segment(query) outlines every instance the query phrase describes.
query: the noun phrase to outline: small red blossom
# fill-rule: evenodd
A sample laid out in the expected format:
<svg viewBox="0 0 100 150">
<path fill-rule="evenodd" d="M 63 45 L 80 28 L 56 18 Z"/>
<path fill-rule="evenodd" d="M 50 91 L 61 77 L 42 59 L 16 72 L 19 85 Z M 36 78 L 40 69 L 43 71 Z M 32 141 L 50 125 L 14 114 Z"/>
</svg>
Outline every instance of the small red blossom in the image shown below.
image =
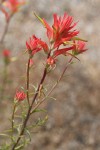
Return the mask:
<svg viewBox="0 0 100 150">
<path fill-rule="evenodd" d="M 28 50 L 29 54 L 33 55 L 32 56 L 36 53 L 42 50 L 43 49 L 46 53 L 48 51 L 48 47 L 46 43 L 40 39 L 33 35 L 30 39 L 29 42 L 26 42 L 26 46 Z"/>
<path fill-rule="evenodd" d="M 36 38 L 38 37 L 32 36 L 29 41 L 30 42 L 26 42 L 26 46 L 28 50 L 29 54 L 33 55 L 42 49 L 40 46 L 39 41 L 41 39 Z"/>
<path fill-rule="evenodd" d="M 74 55 L 77 55 L 86 51 L 87 50 L 86 47 L 86 43 L 83 41 L 76 41 L 78 42 L 74 41 L 73 51 L 72 51 Z"/>
<path fill-rule="evenodd" d="M 10 59 L 10 50 L 6 49 L 4 49 L 3 52 L 4 61 L 5 65 L 8 65 L 9 64 L 11 60 Z"/>
<path fill-rule="evenodd" d="M 22 91 L 17 91 L 15 97 L 17 101 L 22 101 L 26 98 L 26 94 Z"/>
<path fill-rule="evenodd" d="M 73 29 L 76 25 L 78 23 L 73 23 L 73 17 L 72 17 L 65 13 L 63 17 L 58 17 L 57 14 L 54 14 L 54 22 L 52 26 L 52 27 L 44 20 L 46 19 L 42 19 L 42 22 L 45 27 L 47 30 L 47 36 L 50 41 L 54 43 L 54 48 L 58 47 L 62 44 L 67 41 L 69 41 L 74 37 L 78 35 L 79 31 L 78 31 L 74 29 Z"/>
<path fill-rule="evenodd" d="M 4 50 L 3 51 L 3 56 L 6 57 L 10 57 L 10 50 L 6 49 Z"/>
<path fill-rule="evenodd" d="M 6 49 L 4 50 L 3 51 L 4 62 L 6 66 L 7 65 L 9 64 L 11 60 L 10 59 L 10 50 Z"/>
<path fill-rule="evenodd" d="M 14 13 L 18 11 L 19 7 L 25 3 L 25 1 L 23 0 L 8 0 L 4 1 L 4 6 L 5 6 L 10 9 L 11 12 Z"/>
<path fill-rule="evenodd" d="M 47 60 L 47 64 L 50 65 L 54 65 L 56 60 L 52 57 L 49 57 Z"/>
</svg>

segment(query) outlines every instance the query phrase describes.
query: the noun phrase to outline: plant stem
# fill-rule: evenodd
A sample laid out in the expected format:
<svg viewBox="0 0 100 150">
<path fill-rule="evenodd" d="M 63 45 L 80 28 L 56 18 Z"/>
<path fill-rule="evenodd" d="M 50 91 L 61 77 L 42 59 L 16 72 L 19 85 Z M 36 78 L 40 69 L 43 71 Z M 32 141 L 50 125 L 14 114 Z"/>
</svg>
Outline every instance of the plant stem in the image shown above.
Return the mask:
<svg viewBox="0 0 100 150">
<path fill-rule="evenodd" d="M 11 121 L 12 129 L 12 141 L 13 143 L 13 138 L 14 126 L 14 122 L 15 114 L 17 103 L 14 103 L 13 111 L 12 116 L 12 123 Z"/>
<path fill-rule="evenodd" d="M 13 133 L 14 123 L 14 117 L 16 106 L 16 104 L 14 104 L 14 106 L 12 116 L 12 131 Z"/>
<path fill-rule="evenodd" d="M 46 77 L 47 73 L 47 62 L 46 65 L 44 69 L 43 75 L 41 79 L 35 94 L 32 101 L 31 105 L 29 107 L 25 120 L 24 120 L 22 128 L 20 134 L 17 139 L 16 143 L 13 145 L 12 150 L 16 150 L 15 149 L 19 142 L 21 138 L 24 133 L 26 126 L 31 114 L 31 110 L 36 99 L 38 95 L 40 88 L 42 85 Z M 51 51 L 50 51 L 47 57 L 47 60 L 49 58 Z"/>
<path fill-rule="evenodd" d="M 26 88 L 27 100 L 29 106 L 30 106 L 29 97 L 29 77 L 30 65 L 30 57 L 29 57 L 27 65 L 27 77 L 26 81 L 27 79 L 26 84 Z"/>
<path fill-rule="evenodd" d="M 3 80 L 1 89 L 0 94 L 1 92 L 0 96 L 1 94 L 0 99 L 1 100 L 3 100 L 4 96 L 4 94 L 7 82 L 7 66 L 5 64 L 3 75 Z"/>
<path fill-rule="evenodd" d="M 8 30 L 9 22 L 7 23 L 6 24 L 3 34 L 1 38 L 0 43 L 3 43 L 5 36 Z"/>
<path fill-rule="evenodd" d="M 28 112 L 23 124 L 22 129 L 18 138 L 12 149 L 13 150 L 15 149 L 19 142 L 23 134 L 24 134 L 25 128 L 27 124 L 28 118 L 29 120 L 31 110 L 34 102 L 36 99 L 37 98 L 40 87 L 44 80 L 46 76 L 46 68 L 45 68 L 42 78 L 37 90 L 35 95 L 34 96 L 33 100 L 28 110 Z"/>
<path fill-rule="evenodd" d="M 62 73 L 58 79 L 49 92 L 39 103 L 35 106 L 31 113 L 31 115 L 33 111 L 34 113 L 34 110 L 38 108 L 45 100 L 54 90 L 57 86 L 63 77 L 68 67 L 71 63 L 72 62 L 72 58 L 71 58 L 66 65 Z"/>
<path fill-rule="evenodd" d="M 11 19 L 13 15 L 13 13 L 9 16 L 9 20 L 7 21 L 6 22 L 5 28 L 3 34 L 1 38 L 0 43 L 4 43 L 3 42 L 8 31 L 9 24 Z"/>
</svg>

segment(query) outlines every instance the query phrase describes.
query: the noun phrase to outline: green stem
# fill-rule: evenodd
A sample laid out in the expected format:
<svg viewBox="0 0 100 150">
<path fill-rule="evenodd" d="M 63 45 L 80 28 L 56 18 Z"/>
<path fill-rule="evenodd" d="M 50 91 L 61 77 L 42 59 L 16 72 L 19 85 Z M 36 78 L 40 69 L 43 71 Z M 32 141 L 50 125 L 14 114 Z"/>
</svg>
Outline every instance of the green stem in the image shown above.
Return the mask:
<svg viewBox="0 0 100 150">
<path fill-rule="evenodd" d="M 0 96 L 1 94 L 0 99 L 3 100 L 4 96 L 4 94 L 7 82 L 7 66 L 5 64 L 3 75 L 3 80 L 1 90 L 1 92 Z"/>
<path fill-rule="evenodd" d="M 12 123 L 11 121 L 12 129 L 12 140 L 13 142 L 13 138 L 14 126 L 14 122 L 15 114 L 17 103 L 15 102 L 14 104 L 12 116 Z"/>
<path fill-rule="evenodd" d="M 62 74 L 60 76 L 56 82 L 46 96 L 37 104 L 31 112 L 31 115 L 34 111 L 35 110 L 45 101 L 45 100 L 54 90 L 62 79 L 65 73 L 68 68 L 68 67 L 71 63 L 72 61 L 72 57 L 68 62 L 63 70 Z"/>
<path fill-rule="evenodd" d="M 8 31 L 9 24 L 11 20 L 11 18 L 12 18 L 14 14 L 13 13 L 9 16 L 9 20 L 7 21 L 6 22 L 5 28 L 3 34 L 1 38 L 0 43 L 4 43 L 3 42 Z"/>
<path fill-rule="evenodd" d="M 29 78 L 30 66 L 30 57 L 29 57 L 27 65 L 27 75 L 26 88 L 27 100 L 29 106 L 30 106 L 29 97 Z"/>
<path fill-rule="evenodd" d="M 31 114 L 31 110 L 36 99 L 38 95 L 40 88 L 42 85 L 46 77 L 47 73 L 47 62 L 44 70 L 43 75 L 41 79 L 35 94 L 32 101 L 31 105 L 30 105 L 25 119 L 23 123 L 22 129 L 19 136 L 18 137 L 16 143 L 13 145 L 12 150 L 16 150 L 15 149 L 19 142 L 21 138 L 24 133 L 26 126 Z M 47 57 L 47 60 L 49 58 L 51 51 L 50 51 Z"/>
</svg>

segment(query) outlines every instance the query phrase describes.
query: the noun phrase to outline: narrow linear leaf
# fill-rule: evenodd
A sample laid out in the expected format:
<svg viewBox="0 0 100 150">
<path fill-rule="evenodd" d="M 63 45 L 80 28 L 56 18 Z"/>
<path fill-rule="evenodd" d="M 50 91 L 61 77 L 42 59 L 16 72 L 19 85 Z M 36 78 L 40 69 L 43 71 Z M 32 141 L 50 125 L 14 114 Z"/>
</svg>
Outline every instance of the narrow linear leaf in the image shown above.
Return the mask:
<svg viewBox="0 0 100 150">
<path fill-rule="evenodd" d="M 45 26 L 45 25 L 42 18 L 40 17 L 34 12 L 34 14 L 39 21 Z"/>
<path fill-rule="evenodd" d="M 78 37 L 73 37 L 72 40 L 78 40 L 86 42 L 88 42 L 88 41 Z"/>
<path fill-rule="evenodd" d="M 30 142 L 31 140 L 31 135 L 28 129 L 26 129 L 26 131 L 29 137 Z"/>
<path fill-rule="evenodd" d="M 24 145 L 22 144 L 23 145 L 19 145 L 19 146 L 14 149 L 16 150 L 21 150 L 22 149 Z"/>
<path fill-rule="evenodd" d="M 31 112 L 31 113 L 40 112 L 48 112 L 44 109 L 36 109 Z"/>
</svg>

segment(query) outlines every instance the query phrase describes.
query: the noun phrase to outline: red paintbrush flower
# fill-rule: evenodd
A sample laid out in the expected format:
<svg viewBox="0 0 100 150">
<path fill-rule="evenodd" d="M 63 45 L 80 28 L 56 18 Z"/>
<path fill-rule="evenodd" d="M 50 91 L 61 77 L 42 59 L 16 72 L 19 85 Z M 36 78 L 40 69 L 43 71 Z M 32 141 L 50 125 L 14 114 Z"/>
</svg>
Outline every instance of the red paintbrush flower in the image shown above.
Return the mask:
<svg viewBox="0 0 100 150">
<path fill-rule="evenodd" d="M 10 50 L 6 49 L 4 49 L 3 52 L 4 61 L 5 65 L 8 65 L 9 64 L 11 60 L 10 59 L 10 52 L 11 54 Z"/>
<path fill-rule="evenodd" d="M 15 95 L 15 99 L 18 101 L 22 101 L 26 98 L 26 94 L 22 91 L 17 91 Z"/>
<path fill-rule="evenodd" d="M 78 59 L 75 55 L 83 52 L 86 51 L 85 47 L 85 43 L 86 41 L 82 39 L 78 37 L 77 36 L 79 32 L 73 28 L 75 27 L 77 23 L 73 23 L 73 17 L 69 16 L 66 12 L 64 15 L 65 16 L 60 17 L 56 15 L 58 14 L 54 14 L 53 19 L 54 17 L 54 22 L 52 26 L 52 27 L 47 23 L 45 19 L 40 18 L 39 16 L 35 14 L 35 15 L 40 21 L 43 24 L 47 31 L 47 36 L 49 40 L 50 48 L 51 49 L 49 49 L 47 44 L 39 39 L 35 41 L 37 41 L 36 47 L 36 51 L 33 52 L 35 53 L 40 50 L 41 50 L 41 46 L 47 53 L 49 51 L 50 56 L 47 59 L 47 64 L 51 65 L 55 63 L 56 61 L 55 62 L 56 57 L 57 57 L 62 54 L 62 55 L 69 56 L 73 57 Z M 26 42 L 27 48 L 32 50 L 32 47 L 35 47 L 33 46 L 29 46 L 32 45 L 30 41 L 30 45 L 27 43 Z M 63 44 L 66 48 L 61 48 L 59 47 Z"/>
<path fill-rule="evenodd" d="M 6 49 L 4 50 L 3 51 L 3 56 L 6 57 L 10 57 L 10 50 Z"/>
<path fill-rule="evenodd" d="M 54 14 L 54 22 L 51 28 L 49 25 L 45 20 L 46 19 L 43 19 L 41 20 L 43 24 L 47 30 L 47 36 L 50 41 L 54 43 L 54 48 L 56 48 L 60 46 L 62 44 L 64 44 L 64 42 L 69 41 L 74 37 L 78 35 L 79 31 L 78 31 L 74 29 L 73 31 L 73 29 L 76 25 L 78 23 L 73 23 L 73 18 L 70 16 L 69 16 L 65 13 L 63 17 L 58 17 L 57 14 Z"/>
<path fill-rule="evenodd" d="M 43 49 L 46 53 L 48 50 L 48 46 L 45 42 L 33 35 L 30 39 L 29 42 L 26 42 L 26 46 L 28 50 L 29 54 L 33 56 L 34 54 L 42 50 Z"/>
<path fill-rule="evenodd" d="M 25 1 L 23 0 L 8 0 L 4 1 L 4 6 L 5 6 L 10 9 L 11 12 L 14 13 L 18 11 L 19 7 L 25 3 Z"/>
<path fill-rule="evenodd" d="M 34 36 L 32 36 L 29 41 L 28 43 L 26 40 L 26 46 L 28 50 L 29 54 L 33 55 L 42 49 L 40 46 L 39 41 L 41 39 L 39 39 Z"/>
</svg>

